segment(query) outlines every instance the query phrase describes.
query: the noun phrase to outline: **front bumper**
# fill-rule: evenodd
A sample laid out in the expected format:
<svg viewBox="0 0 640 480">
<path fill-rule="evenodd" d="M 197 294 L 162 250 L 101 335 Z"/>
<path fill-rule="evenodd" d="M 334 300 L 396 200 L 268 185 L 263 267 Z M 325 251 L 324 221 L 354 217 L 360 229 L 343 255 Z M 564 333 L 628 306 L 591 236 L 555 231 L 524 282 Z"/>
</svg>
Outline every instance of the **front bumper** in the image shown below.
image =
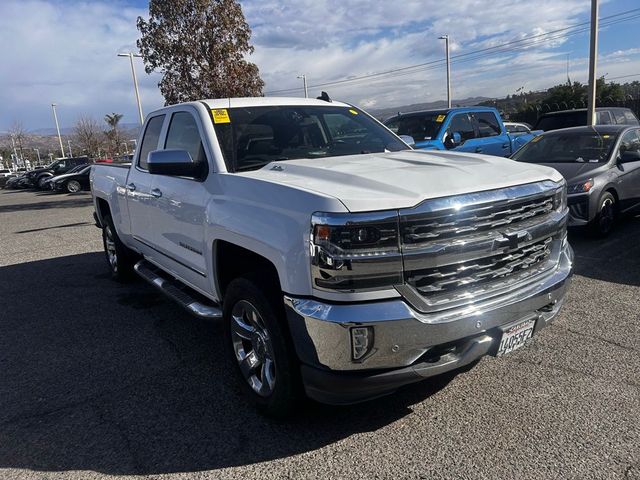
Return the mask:
<svg viewBox="0 0 640 480">
<path fill-rule="evenodd" d="M 597 205 L 592 205 L 592 195 L 589 193 L 581 193 L 577 194 L 572 194 L 567 196 L 567 201 L 569 209 L 569 214 L 567 226 L 570 227 L 577 227 L 586 226 L 593 218 L 597 209 Z"/>
<path fill-rule="evenodd" d="M 560 311 L 573 269 L 573 251 L 567 243 L 563 248 L 558 265 L 550 274 L 516 291 L 479 303 L 453 310 L 430 314 L 419 313 L 400 298 L 378 302 L 351 304 L 330 304 L 311 299 L 285 298 L 286 310 L 297 353 L 303 365 L 301 370 L 307 394 L 318 401 L 334 404 L 354 403 L 389 393 L 403 385 L 459 368 L 497 349 L 500 339 L 500 328 L 515 321 L 537 317 L 534 334 L 551 322 Z M 374 345 L 371 351 L 360 361 L 353 361 L 350 328 L 356 326 L 368 326 L 373 328 Z"/>
</svg>

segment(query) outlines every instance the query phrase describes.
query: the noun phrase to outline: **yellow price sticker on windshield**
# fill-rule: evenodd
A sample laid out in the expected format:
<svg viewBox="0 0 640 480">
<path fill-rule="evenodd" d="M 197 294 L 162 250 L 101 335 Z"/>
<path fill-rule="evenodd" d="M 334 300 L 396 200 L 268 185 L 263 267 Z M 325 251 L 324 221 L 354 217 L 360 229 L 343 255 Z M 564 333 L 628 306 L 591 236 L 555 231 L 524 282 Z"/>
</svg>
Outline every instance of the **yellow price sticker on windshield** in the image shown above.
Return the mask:
<svg viewBox="0 0 640 480">
<path fill-rule="evenodd" d="M 357 111 L 353 109 L 349 109 L 349 112 L 354 115 L 357 115 L 358 113 Z"/>
<path fill-rule="evenodd" d="M 211 112 L 213 116 L 213 120 L 215 124 L 219 124 L 230 123 L 230 119 L 228 114 L 227 109 L 212 109 Z"/>
<path fill-rule="evenodd" d="M 439 123 L 443 122 L 446 116 L 447 115 L 440 114 L 442 115 L 438 115 L 435 120 L 438 124 Z"/>
</svg>

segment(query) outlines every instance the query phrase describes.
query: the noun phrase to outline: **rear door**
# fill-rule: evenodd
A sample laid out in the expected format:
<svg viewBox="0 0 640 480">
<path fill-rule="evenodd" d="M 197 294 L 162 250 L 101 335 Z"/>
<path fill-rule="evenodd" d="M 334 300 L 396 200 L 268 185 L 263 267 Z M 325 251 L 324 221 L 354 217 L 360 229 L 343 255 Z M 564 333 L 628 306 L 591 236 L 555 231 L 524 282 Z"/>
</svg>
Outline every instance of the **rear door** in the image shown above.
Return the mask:
<svg viewBox="0 0 640 480">
<path fill-rule="evenodd" d="M 205 290 L 209 288 L 207 274 L 204 236 L 205 222 L 205 208 L 207 193 L 205 181 L 207 174 L 197 179 L 163 175 L 154 175 L 152 192 L 156 197 L 156 203 L 150 217 L 153 224 L 154 246 L 162 255 L 158 260 L 163 268 L 174 273 L 195 287 Z M 165 141 L 159 148 L 166 149 L 186 150 L 195 162 L 201 162 L 207 165 L 205 172 L 212 171 L 212 159 L 208 159 L 203 139 L 204 130 L 199 116 L 194 107 L 177 107 L 169 115 Z"/>
<path fill-rule="evenodd" d="M 490 111 L 481 111 L 472 114 L 476 124 L 478 135 L 481 140 L 480 153 L 499 156 L 508 156 L 511 152 L 510 138 L 503 130 L 501 122 L 497 118 L 495 113 Z"/>
<path fill-rule="evenodd" d="M 158 149 L 166 115 L 162 114 L 148 118 L 145 128 L 144 134 L 138 154 L 134 158 L 127 180 L 126 188 L 127 204 L 129 214 L 131 234 L 144 255 L 150 258 L 154 258 L 158 255 L 153 243 L 153 226 L 151 221 L 156 198 L 151 195 L 153 176 L 147 170 L 147 159 L 149 152 Z"/>
<path fill-rule="evenodd" d="M 622 210 L 627 210 L 637 207 L 640 202 L 640 161 L 636 161 L 617 165 L 620 178 L 618 185 L 618 192 L 620 203 Z M 640 129 L 637 128 L 624 133 L 621 139 L 618 153 L 616 159 L 626 150 L 640 152 Z"/>
</svg>

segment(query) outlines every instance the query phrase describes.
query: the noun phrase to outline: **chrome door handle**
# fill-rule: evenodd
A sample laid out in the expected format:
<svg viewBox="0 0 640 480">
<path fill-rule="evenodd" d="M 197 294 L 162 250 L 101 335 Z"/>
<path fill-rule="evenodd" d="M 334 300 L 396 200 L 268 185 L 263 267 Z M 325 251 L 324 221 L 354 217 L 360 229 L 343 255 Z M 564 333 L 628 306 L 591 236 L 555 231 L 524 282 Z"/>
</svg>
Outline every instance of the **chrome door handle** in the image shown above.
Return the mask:
<svg viewBox="0 0 640 480">
<path fill-rule="evenodd" d="M 158 198 L 162 197 L 162 193 L 159 189 L 155 188 L 151 190 L 150 193 L 153 197 Z"/>
<path fill-rule="evenodd" d="M 127 190 L 132 192 L 136 190 L 136 185 L 134 183 L 130 183 L 126 185 Z"/>
</svg>

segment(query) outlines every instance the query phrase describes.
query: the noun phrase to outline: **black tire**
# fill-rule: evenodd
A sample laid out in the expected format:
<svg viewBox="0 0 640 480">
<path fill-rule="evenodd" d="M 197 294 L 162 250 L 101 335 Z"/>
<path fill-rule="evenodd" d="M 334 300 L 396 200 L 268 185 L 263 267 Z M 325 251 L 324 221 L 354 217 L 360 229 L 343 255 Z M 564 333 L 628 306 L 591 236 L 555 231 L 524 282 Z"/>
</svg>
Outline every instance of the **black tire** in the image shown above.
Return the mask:
<svg viewBox="0 0 640 480">
<path fill-rule="evenodd" d="M 41 190 L 44 190 L 44 182 L 50 177 L 48 176 L 42 176 L 38 178 L 36 182 L 36 187 Z"/>
<path fill-rule="evenodd" d="M 237 278 L 230 283 L 224 296 L 223 313 L 225 340 L 228 352 L 228 359 L 232 362 L 245 391 L 258 410 L 265 415 L 278 418 L 284 418 L 292 415 L 303 396 L 302 392 L 298 361 L 285 322 L 285 314 L 281 292 L 270 282 L 266 281 L 264 276 L 256 273 Z M 263 337 L 261 349 L 259 340 L 261 328 L 254 328 L 255 340 L 243 340 L 233 330 L 248 331 L 238 327 L 234 315 L 238 318 L 238 313 L 248 305 L 256 309 L 261 321 L 257 323 L 264 327 L 266 333 Z M 245 355 L 245 360 L 252 355 L 256 361 L 250 374 L 244 373 L 242 368 L 241 355 L 239 348 Z M 264 392 L 259 393 L 256 388 L 258 382 L 267 387 Z M 265 375 L 269 370 L 268 360 L 272 357 L 271 374 Z M 253 383 L 246 375 L 252 375 L 256 378 Z M 269 378 L 274 381 L 270 386 Z"/>
<path fill-rule="evenodd" d="M 596 215 L 589 225 L 591 233 L 598 237 L 606 237 L 614 228 L 617 218 L 617 203 L 615 197 L 608 191 L 602 194 L 598 202 L 598 210 Z"/>
<path fill-rule="evenodd" d="M 112 279 L 121 282 L 128 282 L 134 278 L 134 271 L 133 267 L 140 257 L 137 254 L 125 246 L 121 241 L 118 236 L 111 216 L 107 215 L 102 219 L 102 233 L 105 255 L 111 274 Z"/>
<path fill-rule="evenodd" d="M 65 188 L 68 193 L 77 193 L 81 191 L 82 191 L 82 187 L 80 183 L 76 180 L 70 180 L 65 184 Z"/>
</svg>

